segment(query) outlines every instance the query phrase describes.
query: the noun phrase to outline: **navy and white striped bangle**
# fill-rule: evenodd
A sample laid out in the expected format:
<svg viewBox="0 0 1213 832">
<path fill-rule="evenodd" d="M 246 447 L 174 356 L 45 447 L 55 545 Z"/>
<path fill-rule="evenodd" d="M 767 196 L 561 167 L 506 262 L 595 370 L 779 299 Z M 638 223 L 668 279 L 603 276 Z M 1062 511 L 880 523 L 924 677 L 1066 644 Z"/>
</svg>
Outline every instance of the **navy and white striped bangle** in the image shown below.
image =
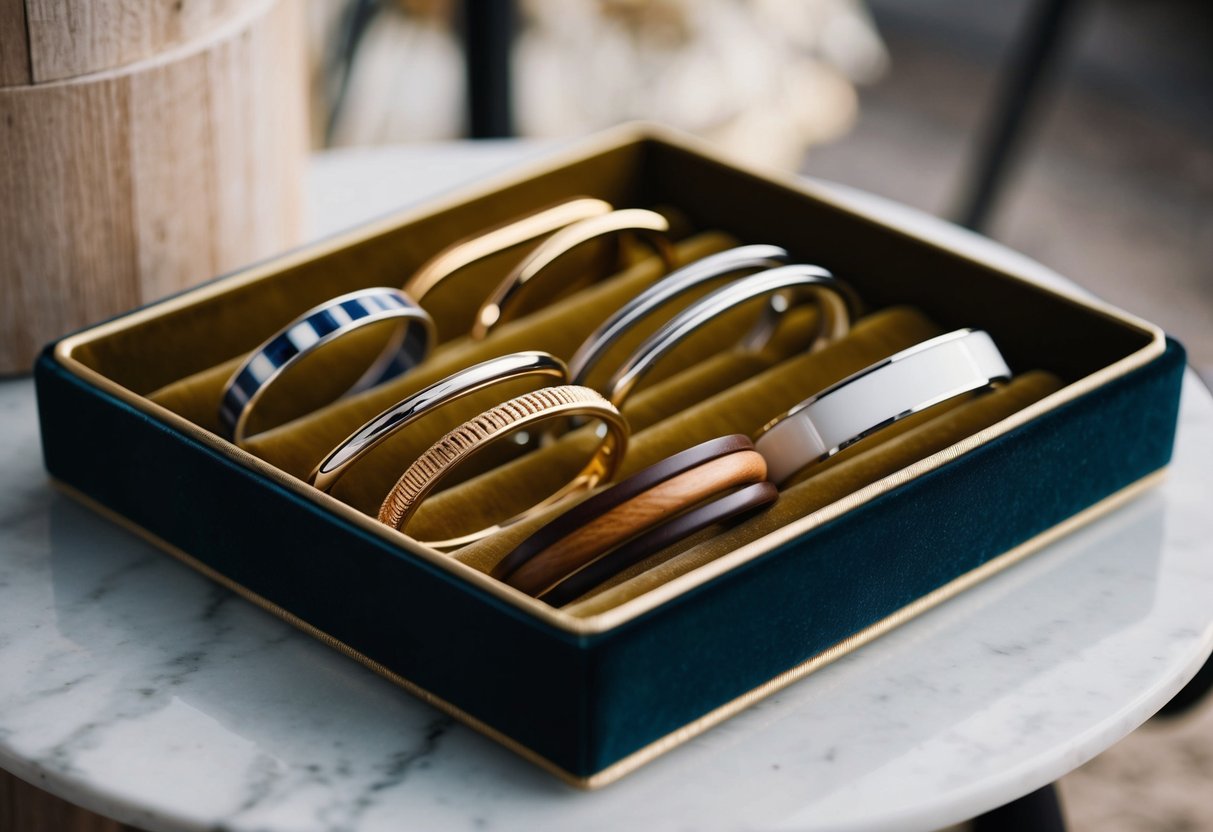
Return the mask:
<svg viewBox="0 0 1213 832">
<path fill-rule="evenodd" d="M 431 317 L 402 291 L 394 288 L 369 288 L 336 297 L 303 313 L 264 342 L 250 354 L 224 385 L 219 417 L 236 444 L 243 442 L 250 415 L 258 401 L 277 378 L 300 359 L 353 330 L 382 321 L 397 319 L 398 325 L 392 337 L 396 349 L 364 374 L 344 395 L 368 388 L 408 370 L 423 361 L 434 342 L 434 325 Z"/>
</svg>

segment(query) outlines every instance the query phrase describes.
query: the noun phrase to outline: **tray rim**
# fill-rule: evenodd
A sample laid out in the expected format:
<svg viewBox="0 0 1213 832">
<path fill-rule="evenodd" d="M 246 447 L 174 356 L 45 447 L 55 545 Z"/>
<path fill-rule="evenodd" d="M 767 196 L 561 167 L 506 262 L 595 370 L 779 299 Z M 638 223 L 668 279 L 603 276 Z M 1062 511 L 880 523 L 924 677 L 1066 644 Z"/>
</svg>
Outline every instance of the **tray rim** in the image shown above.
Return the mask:
<svg viewBox="0 0 1213 832">
<path fill-rule="evenodd" d="M 963 574 L 805 660 L 590 775 L 579 776 L 452 703 L 381 664 L 290 611 L 242 585 L 64 481 L 51 477 L 51 482 L 61 493 L 127 530 L 179 562 L 295 628 L 353 660 L 411 694 L 578 789 L 593 790 L 607 786 L 764 699 L 875 640 L 972 587 L 1009 568 L 1069 534 L 1104 517 L 1163 482 L 1168 471 L 1166 465 L 1130 483 L 1070 517 Z"/>
<path fill-rule="evenodd" d="M 261 475 L 405 551 L 447 571 L 566 634 L 583 637 L 604 633 L 634 620 L 689 591 L 999 437 L 1157 359 L 1166 351 L 1165 335 L 1161 328 L 1103 301 L 1042 284 L 965 253 L 952 252 L 1010 279 L 1114 320 L 1149 336 L 1149 342 L 1131 354 L 1071 383 L 997 423 L 663 585 L 607 611 L 588 616 L 577 616 L 543 603 L 385 525 L 150 400 L 113 381 L 76 358 L 75 351 L 96 340 L 198 302 L 213 298 L 314 258 L 512 186 L 559 167 L 632 144 L 655 142 L 694 154 L 747 175 L 809 197 L 838 210 L 924 244 L 940 248 L 937 242 L 859 212 L 824 188 L 787 172 L 764 169 L 730 158 L 704 141 L 655 124 L 633 123 L 619 126 L 438 197 L 253 265 L 62 338 L 50 348 L 53 358 L 64 370 L 189 438 L 232 458 Z"/>
</svg>

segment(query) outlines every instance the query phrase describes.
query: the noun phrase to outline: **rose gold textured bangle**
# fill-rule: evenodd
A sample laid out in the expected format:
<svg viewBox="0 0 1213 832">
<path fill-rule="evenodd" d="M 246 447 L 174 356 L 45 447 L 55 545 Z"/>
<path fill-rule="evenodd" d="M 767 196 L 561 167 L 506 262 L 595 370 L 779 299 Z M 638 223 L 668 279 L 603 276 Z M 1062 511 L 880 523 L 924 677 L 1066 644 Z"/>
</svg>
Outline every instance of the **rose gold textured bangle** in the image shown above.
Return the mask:
<svg viewBox="0 0 1213 832">
<path fill-rule="evenodd" d="M 451 550 L 483 538 L 511 524 L 612 478 L 626 450 L 629 430 L 626 421 L 616 408 L 592 389 L 563 384 L 519 396 L 488 410 L 446 434 L 409 466 L 384 500 L 378 515 L 380 521 L 402 531 L 421 503 L 450 471 L 488 445 L 510 434 L 538 423 L 571 416 L 597 418 L 605 424 L 606 432 L 590 460 L 573 479 L 553 495 L 514 517 L 491 526 L 455 538 L 424 542 L 434 548 Z"/>
</svg>

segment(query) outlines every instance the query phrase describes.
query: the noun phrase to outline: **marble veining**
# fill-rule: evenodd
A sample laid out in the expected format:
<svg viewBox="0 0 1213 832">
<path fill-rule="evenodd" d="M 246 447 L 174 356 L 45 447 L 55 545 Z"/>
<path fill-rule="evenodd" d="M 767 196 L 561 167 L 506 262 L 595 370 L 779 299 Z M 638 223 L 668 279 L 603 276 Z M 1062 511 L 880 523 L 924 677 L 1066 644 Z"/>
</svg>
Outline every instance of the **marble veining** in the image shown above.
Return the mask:
<svg viewBox="0 0 1213 832">
<path fill-rule="evenodd" d="M 1017 566 L 759 704 L 599 793 L 578 792 L 206 579 L 51 489 L 41 468 L 31 382 L 0 381 L 0 759 L 0 766 L 77 803 L 155 832 L 328 830 L 465 829 L 930 829 L 978 813 L 1068 772 L 1129 732 L 1180 688 L 1213 646 L 1213 515 L 1208 510 L 1213 452 L 1213 399 L 1192 375 L 1186 381 L 1177 458 L 1164 484 Z M 383 156 L 358 183 L 398 194 L 416 157 Z M 911 219 L 920 228 L 994 257 L 986 242 L 968 240 L 940 224 Z"/>
</svg>

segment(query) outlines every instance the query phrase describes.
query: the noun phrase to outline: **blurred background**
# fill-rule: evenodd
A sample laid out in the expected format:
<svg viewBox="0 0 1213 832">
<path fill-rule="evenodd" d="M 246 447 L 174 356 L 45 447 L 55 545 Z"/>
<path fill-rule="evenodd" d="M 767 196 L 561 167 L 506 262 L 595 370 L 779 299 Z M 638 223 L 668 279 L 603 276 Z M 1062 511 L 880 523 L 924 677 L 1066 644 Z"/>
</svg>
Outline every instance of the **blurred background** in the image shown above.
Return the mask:
<svg viewBox="0 0 1213 832">
<path fill-rule="evenodd" d="M 664 122 L 708 138 L 740 157 L 853 186 L 963 223 L 1028 254 L 1112 302 L 1159 323 L 1184 341 L 1205 381 L 1213 379 L 1213 4 L 1201 0 L 1015 0 L 975 3 L 958 0 L 531 0 L 478 0 L 467 17 L 455 0 L 312 0 L 310 22 L 313 76 L 312 141 L 316 148 L 518 136 L 541 140 L 577 136 L 632 118 Z"/>
<path fill-rule="evenodd" d="M 739 157 L 862 189 L 958 222 L 1029 255 L 1115 304 L 1161 324 L 1187 345 L 1192 363 L 1208 384 L 1213 378 L 1213 5 L 1205 0 L 866 0 L 476 0 L 313 0 L 310 9 L 313 147 L 326 148 L 517 137 L 544 141 L 577 136 L 633 118 L 667 123 L 710 139 Z M 1184 714 L 1154 721 L 1059 784 L 1072 830 L 1213 830 L 1213 707 L 1205 700 Z"/>
</svg>

